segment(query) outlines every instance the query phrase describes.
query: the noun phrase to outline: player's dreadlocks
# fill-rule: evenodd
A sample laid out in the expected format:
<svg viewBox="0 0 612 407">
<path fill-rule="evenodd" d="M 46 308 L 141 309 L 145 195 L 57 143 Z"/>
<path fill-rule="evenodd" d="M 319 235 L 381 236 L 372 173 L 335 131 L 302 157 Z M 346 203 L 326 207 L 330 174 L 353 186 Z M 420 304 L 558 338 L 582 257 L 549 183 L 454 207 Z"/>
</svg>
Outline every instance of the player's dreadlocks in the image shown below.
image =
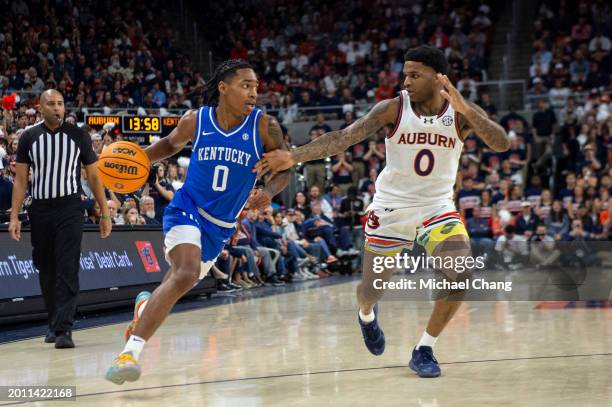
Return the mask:
<svg viewBox="0 0 612 407">
<path fill-rule="evenodd" d="M 218 85 L 220 81 L 225 81 L 235 75 L 238 69 L 253 69 L 251 65 L 246 61 L 242 60 L 233 59 L 225 61 L 218 65 L 213 74 L 213 75 L 206 84 L 204 90 L 204 94 L 205 104 L 209 106 L 217 105 L 219 100 L 219 94 Z"/>
</svg>

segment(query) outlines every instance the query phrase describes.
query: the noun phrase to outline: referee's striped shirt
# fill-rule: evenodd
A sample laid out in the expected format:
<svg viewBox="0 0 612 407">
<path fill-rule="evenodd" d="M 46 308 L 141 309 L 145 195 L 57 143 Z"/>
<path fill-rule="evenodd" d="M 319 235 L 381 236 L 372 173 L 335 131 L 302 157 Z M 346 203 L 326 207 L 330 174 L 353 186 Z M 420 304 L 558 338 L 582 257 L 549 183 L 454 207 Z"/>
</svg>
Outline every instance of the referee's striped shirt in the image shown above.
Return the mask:
<svg viewBox="0 0 612 407">
<path fill-rule="evenodd" d="M 96 162 L 97 156 L 93 150 L 90 136 L 83 130 L 76 126 L 65 122 L 57 129 L 52 131 L 42 122 L 29 128 L 22 133 L 19 139 L 16 162 L 30 165 L 32 169 L 31 192 L 33 199 L 50 199 L 77 194 L 81 186 L 80 179 L 80 163 L 86 166 Z"/>
</svg>

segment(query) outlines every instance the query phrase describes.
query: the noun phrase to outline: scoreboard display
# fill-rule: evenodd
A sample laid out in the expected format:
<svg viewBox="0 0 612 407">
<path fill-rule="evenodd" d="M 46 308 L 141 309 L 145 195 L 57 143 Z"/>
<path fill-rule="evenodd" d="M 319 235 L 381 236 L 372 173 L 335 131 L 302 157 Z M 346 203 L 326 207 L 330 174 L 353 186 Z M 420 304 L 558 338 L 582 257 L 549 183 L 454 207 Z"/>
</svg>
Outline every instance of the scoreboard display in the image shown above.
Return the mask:
<svg viewBox="0 0 612 407">
<path fill-rule="evenodd" d="M 117 134 L 121 133 L 123 139 L 140 144 L 151 144 L 152 137 L 156 136 L 161 138 L 167 136 L 178 124 L 180 116 L 145 116 L 123 115 L 85 115 L 85 124 L 97 130 L 101 130 L 106 123 L 114 123 L 115 125 L 113 132 Z"/>
</svg>

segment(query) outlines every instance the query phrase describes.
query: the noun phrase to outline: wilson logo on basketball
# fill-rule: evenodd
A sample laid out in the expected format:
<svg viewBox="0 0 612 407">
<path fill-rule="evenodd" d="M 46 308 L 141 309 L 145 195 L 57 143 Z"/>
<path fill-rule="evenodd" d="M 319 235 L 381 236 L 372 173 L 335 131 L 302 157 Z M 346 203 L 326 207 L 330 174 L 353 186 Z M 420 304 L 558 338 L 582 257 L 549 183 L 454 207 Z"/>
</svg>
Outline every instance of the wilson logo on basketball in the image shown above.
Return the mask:
<svg viewBox="0 0 612 407">
<path fill-rule="evenodd" d="M 117 148 L 113 148 L 112 151 L 115 154 L 123 154 L 131 156 L 136 156 L 137 152 L 132 149 L 128 148 L 116 147 Z"/>
<path fill-rule="evenodd" d="M 137 175 L 138 173 L 138 168 L 135 166 L 128 165 L 105 161 L 104 164 L 104 168 L 113 169 L 117 171 L 120 174 Z"/>
</svg>

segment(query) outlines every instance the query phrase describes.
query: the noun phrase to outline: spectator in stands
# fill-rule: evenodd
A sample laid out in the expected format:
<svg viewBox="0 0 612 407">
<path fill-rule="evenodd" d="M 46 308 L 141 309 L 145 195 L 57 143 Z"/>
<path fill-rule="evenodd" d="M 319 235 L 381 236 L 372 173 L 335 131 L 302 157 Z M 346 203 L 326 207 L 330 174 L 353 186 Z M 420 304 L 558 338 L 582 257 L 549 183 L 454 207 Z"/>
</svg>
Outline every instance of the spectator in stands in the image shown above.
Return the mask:
<svg viewBox="0 0 612 407">
<path fill-rule="evenodd" d="M 156 219 L 155 202 L 153 198 L 149 196 L 143 196 L 140 201 L 140 215 L 143 219 L 146 225 L 150 225 L 161 226 L 161 223 Z"/>
<path fill-rule="evenodd" d="M 548 100 L 544 99 L 539 99 L 537 102 L 538 109 L 532 117 L 533 133 L 535 144 L 534 157 L 539 157 L 544 154 L 547 146 L 551 146 L 552 142 L 552 136 L 555 131 L 555 127 L 557 120 L 554 110 L 549 105 Z"/>
<path fill-rule="evenodd" d="M 368 174 L 372 170 L 376 170 L 379 174 L 384 166 L 383 164 L 386 158 L 384 144 L 381 147 L 375 140 L 370 140 L 368 143 L 368 148 L 364 156 L 363 155 L 363 160 L 366 164 L 366 169 L 368 170 Z"/>
<path fill-rule="evenodd" d="M 522 189 L 519 185 L 513 185 L 510 190 L 509 196 L 507 200 L 504 204 L 505 209 L 506 209 L 514 216 L 522 212 L 522 204 L 524 199 Z"/>
<path fill-rule="evenodd" d="M 552 208 L 553 201 L 551 191 L 548 189 L 544 189 L 541 194 L 539 202 L 537 204 L 536 213 L 540 220 L 540 222 L 546 222 Z"/>
<path fill-rule="evenodd" d="M 289 91 L 281 96 L 280 101 L 280 107 L 278 115 L 279 119 L 283 125 L 287 125 L 292 123 L 298 120 L 299 116 L 298 109 L 298 104 L 294 100 L 293 96 Z"/>
<path fill-rule="evenodd" d="M 575 85 L 582 85 L 586 84 L 590 70 L 589 64 L 581 50 L 577 50 L 574 56 L 574 60 L 570 63 L 569 67 L 570 77 L 571 82 Z"/>
<path fill-rule="evenodd" d="M 550 89 L 549 94 L 553 107 L 557 108 L 561 108 L 565 106 L 566 100 L 570 97 L 571 91 L 565 84 L 563 78 L 556 78 L 554 81 L 554 86 Z"/>
<path fill-rule="evenodd" d="M 527 95 L 531 99 L 535 99 L 535 102 L 542 99 L 547 100 L 552 96 L 541 78 L 542 77 L 536 76 L 538 77 L 533 78 L 532 82 L 533 86 L 528 90 Z M 530 99 L 529 106 L 530 107 L 532 106 L 532 102 Z"/>
<path fill-rule="evenodd" d="M 338 224 L 339 226 L 347 228 L 350 232 L 356 247 L 360 247 L 361 240 L 362 236 L 361 219 L 365 214 L 365 205 L 362 199 L 357 194 L 357 188 L 353 186 L 348 188 L 346 197 L 342 201 L 340 205 Z"/>
<path fill-rule="evenodd" d="M 107 201 L 107 206 L 109 210 L 109 214 L 111 218 L 111 220 L 113 224 L 122 225 L 124 224 L 124 220 L 123 215 L 119 215 L 118 212 L 119 207 L 115 201 L 111 199 L 110 199 L 108 200 Z"/>
<path fill-rule="evenodd" d="M 236 260 L 236 270 L 233 281 L 237 285 L 244 288 L 250 288 L 263 285 L 263 280 L 256 261 L 261 257 L 258 251 L 253 250 L 249 245 L 239 246 L 240 242 L 248 244 L 249 237 L 243 231 L 242 225 L 238 223 L 237 232 L 230 240 L 230 244 L 226 244 L 225 249 Z"/>
<path fill-rule="evenodd" d="M 562 204 L 560 200 L 555 200 L 552 205 L 551 210 L 546 221 L 547 231 L 554 239 L 556 241 L 562 240 L 569 230 L 570 224 L 570 220 L 566 210 Z"/>
<path fill-rule="evenodd" d="M 176 191 L 182 187 L 184 183 L 186 172 L 180 173 L 177 164 L 173 163 L 168 163 L 168 180 L 171 184 L 174 190 Z"/>
<path fill-rule="evenodd" d="M 457 194 L 458 206 L 462 216 L 465 218 L 468 218 L 472 216 L 472 210 L 480 204 L 481 198 L 481 191 L 473 188 L 473 180 L 470 176 L 463 179 L 462 188 Z"/>
<path fill-rule="evenodd" d="M 497 107 L 492 103 L 489 93 L 485 92 L 480 93 L 480 98 L 477 102 L 477 103 L 488 115 L 490 119 L 496 120 L 497 111 Z"/>
<path fill-rule="evenodd" d="M 306 178 L 307 187 L 310 187 L 314 185 L 318 186 L 320 190 L 324 188 L 326 177 L 326 172 L 325 159 L 321 159 L 319 160 L 314 160 L 306 163 L 304 167 L 305 174 Z M 313 141 L 321 135 L 318 129 L 312 128 L 309 133 L 310 142 Z"/>
<path fill-rule="evenodd" d="M 305 250 L 312 256 L 316 257 L 321 262 L 325 262 L 330 263 L 337 260 L 331 253 L 324 240 L 320 239 L 316 241 L 308 241 L 303 234 L 302 227 L 304 220 L 302 212 L 292 209 L 288 209 L 285 224 L 282 231 L 284 239 L 293 241 Z"/>
<path fill-rule="evenodd" d="M 321 197 L 319 188 L 315 185 L 310 187 L 309 194 L 309 201 L 311 206 L 316 203 L 320 205 L 323 213 L 328 219 L 334 219 L 333 209 L 329 202 Z"/>
<path fill-rule="evenodd" d="M 325 121 L 325 116 L 323 113 L 319 112 L 316 116 L 316 120 L 317 120 L 316 124 L 311 127 L 310 131 L 316 131 L 321 135 L 325 133 L 333 131 L 332 130 L 332 129 Z"/>
<path fill-rule="evenodd" d="M 474 254 L 476 256 L 486 255 L 492 253 L 495 245 L 491 225 L 491 217 L 488 218 L 481 216 L 481 208 L 477 206 L 472 211 L 472 217 L 468 218 L 466 224 Z"/>
<path fill-rule="evenodd" d="M 87 224 L 99 224 L 101 214 L 99 205 L 98 205 L 97 201 L 94 201 L 94 203 L 91 207 L 87 209 L 87 216 L 84 223 Z"/>
<path fill-rule="evenodd" d="M 350 152 L 347 151 L 334 157 L 331 168 L 332 172 L 332 182 L 337 185 L 340 189 L 342 194 L 346 194 L 347 190 L 352 186 L 353 179 L 351 174 L 354 169 L 351 164 L 352 156 Z"/>
<path fill-rule="evenodd" d="M 526 120 L 523 116 L 516 112 L 514 106 L 509 106 L 509 112 L 504 116 L 500 120 L 500 124 L 508 131 L 518 129 L 519 123 L 522 124 L 522 128 L 528 128 L 528 124 Z"/>
<path fill-rule="evenodd" d="M 276 264 L 279 258 L 279 254 L 275 249 L 267 248 L 260 243 L 257 239 L 257 229 L 255 225 L 259 214 L 259 210 L 249 210 L 247 216 L 241 221 L 241 230 L 244 234 L 244 237 L 237 242 L 238 246 L 248 246 L 255 252 L 259 253 L 263 264 L 263 272 L 265 275 L 268 282 L 276 286 L 280 286 L 285 284 L 277 273 Z"/>
<path fill-rule="evenodd" d="M 535 231 L 539 221 L 529 201 L 525 201 L 521 204 L 522 208 L 522 213 L 516 216 L 515 220 L 516 234 L 524 236 L 528 241 Z"/>
<path fill-rule="evenodd" d="M 295 195 L 292 208 L 298 210 L 307 218 L 309 218 L 311 213 L 310 203 L 308 201 L 306 195 L 302 192 L 298 191 Z"/>
<path fill-rule="evenodd" d="M 535 264 L 538 267 L 547 267 L 555 265 L 561 254 L 560 250 L 555 247 L 555 241 L 548 233 L 546 224 L 538 224 L 534 235 L 529 239 L 531 244 L 530 247 L 530 252 L 531 262 Z"/>
<path fill-rule="evenodd" d="M 497 239 L 495 246 L 495 250 L 500 256 L 502 261 L 502 265 L 509 269 L 514 270 L 519 269 L 525 262 L 529 253 L 525 237 L 517 234 L 513 225 L 506 225 L 504 229 L 504 234 Z"/>
<path fill-rule="evenodd" d="M 149 179 L 148 183 L 145 187 L 145 191 L 144 195 L 148 195 L 154 199 L 155 214 L 155 218 L 161 225 L 163 214 L 163 212 L 172 199 L 175 191 L 170 181 L 166 177 L 166 166 L 162 163 L 157 163 L 152 170 L 153 174 Z"/>
<path fill-rule="evenodd" d="M 340 188 L 335 184 L 331 184 L 328 189 L 330 189 L 328 193 L 324 195 L 324 200 L 328 202 L 332 209 L 332 219 L 335 219 L 338 215 L 340 208 L 341 202 L 343 198 L 341 194 Z"/>
<path fill-rule="evenodd" d="M 125 207 L 122 214 L 123 216 L 124 225 L 144 225 L 145 221 L 143 217 L 139 215 L 138 209 L 134 207 Z"/>
<path fill-rule="evenodd" d="M 327 218 L 322 214 L 320 205 L 314 204 L 312 207 L 312 215 L 303 223 L 302 228 L 307 239 L 315 242 L 323 240 L 331 253 L 335 253 L 338 250 L 339 246 L 336 236 L 337 229 L 333 221 Z M 349 248 L 345 246 L 350 246 L 350 237 L 347 238 L 346 234 L 344 234 L 341 243 L 344 247 L 342 248 Z"/>
<path fill-rule="evenodd" d="M 510 138 L 510 149 L 504 153 L 506 158 L 502 162 L 502 167 L 499 174 L 505 179 L 519 186 L 524 186 L 527 170 L 526 166 L 527 164 L 527 150 L 520 145 L 519 144 L 519 138 L 515 136 Z"/>
<path fill-rule="evenodd" d="M 285 282 L 288 276 L 287 271 L 288 263 L 294 271 L 296 259 L 291 251 L 287 251 L 286 242 L 282 240 L 282 234 L 278 233 L 273 230 L 275 223 L 272 206 L 262 211 L 258 211 L 257 219 L 253 223 L 256 230 L 256 235 L 259 243 L 271 251 L 271 256 L 275 261 L 278 278 Z"/>
<path fill-rule="evenodd" d="M 532 208 L 535 208 L 539 206 L 540 201 L 542 193 L 542 187 L 541 189 L 542 183 L 540 175 L 533 175 L 530 180 L 529 185 L 525 190 L 524 195 L 527 200 L 532 204 Z"/>
<path fill-rule="evenodd" d="M 5 212 L 11 208 L 12 204 L 11 198 L 12 194 L 13 182 L 4 176 L 4 167 L 2 163 L 2 159 L 0 157 L 0 217 L 2 217 L 2 222 L 6 222 L 5 216 Z"/>
<path fill-rule="evenodd" d="M 479 217 L 486 219 L 490 219 L 496 216 L 496 205 L 493 201 L 491 191 L 488 189 L 483 189 L 481 193 L 481 201 L 479 207 Z"/>
</svg>

